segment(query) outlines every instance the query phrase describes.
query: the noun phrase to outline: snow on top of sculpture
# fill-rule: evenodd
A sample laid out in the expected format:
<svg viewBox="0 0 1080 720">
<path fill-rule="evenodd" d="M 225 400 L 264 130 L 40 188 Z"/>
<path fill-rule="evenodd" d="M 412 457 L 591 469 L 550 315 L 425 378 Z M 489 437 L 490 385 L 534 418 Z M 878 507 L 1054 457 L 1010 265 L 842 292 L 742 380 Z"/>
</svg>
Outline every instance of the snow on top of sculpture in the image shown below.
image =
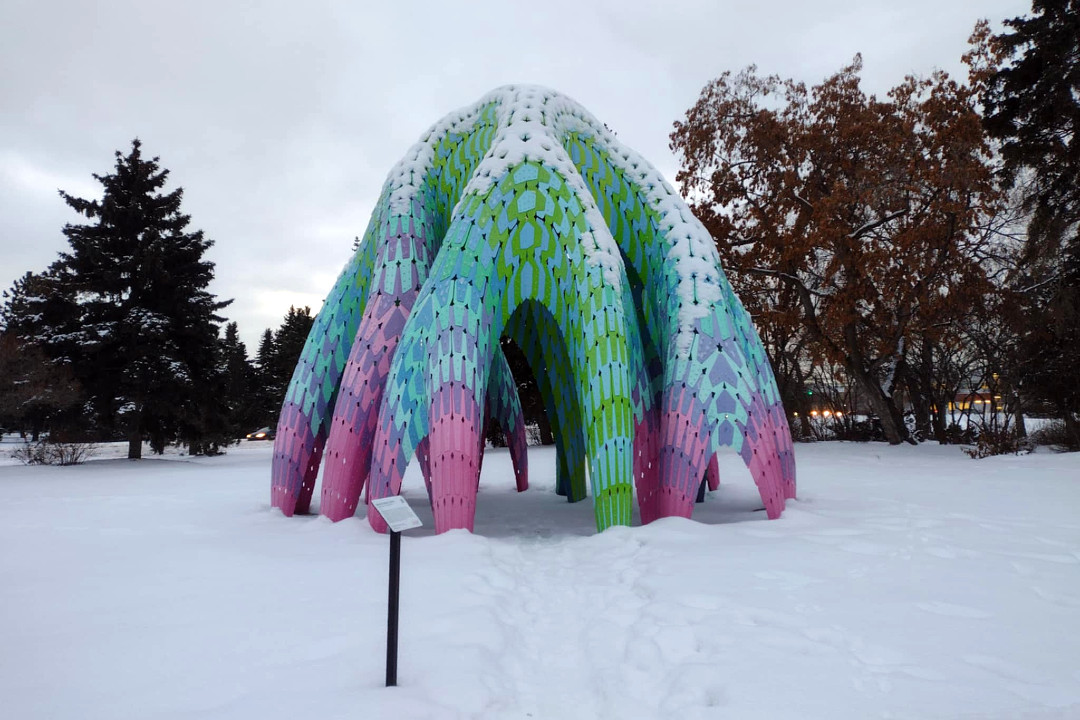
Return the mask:
<svg viewBox="0 0 1080 720">
<path fill-rule="evenodd" d="M 521 348 L 534 372 L 558 446 L 558 491 L 573 501 L 584 497 L 587 462 L 599 528 L 630 522 L 634 488 L 644 523 L 664 515 L 689 515 L 703 477 L 716 486 L 714 454 L 726 445 L 743 455 L 772 518 L 796 490 L 790 435 L 773 376 L 756 332 L 722 272 L 712 238 L 662 176 L 576 102 L 547 88 L 507 85 L 435 123 L 390 172 L 364 238 L 319 312 L 286 396 L 275 444 L 271 499 L 287 514 L 307 511 L 324 450 L 328 458 L 323 477 L 321 512 L 336 520 L 355 514 L 365 485 L 371 498 L 398 493 L 404 468 L 416 455 L 430 493 L 438 530 L 472 526 L 485 423 L 500 421 L 509 438 L 520 490 L 528 486 L 522 406 L 498 339 L 507 335 Z M 376 513 L 368 512 L 373 526 L 386 529 Z"/>
<path fill-rule="evenodd" d="M 494 150 L 479 163 L 461 197 L 483 193 L 510 168 L 528 160 L 545 163 L 558 170 L 584 201 L 592 227 L 605 228 L 605 224 L 562 143 L 572 132 L 591 136 L 620 170 L 633 177 L 660 218 L 663 233 L 672 241 L 669 257 L 680 259 L 678 292 L 683 299 L 677 345 L 680 352 L 689 348 L 692 322 L 708 313 L 708 307 L 721 300 L 721 276 L 719 258 L 711 236 L 662 175 L 637 152 L 623 145 L 608 128 L 574 100 L 549 89 L 533 85 L 509 85 L 495 89 L 475 103 L 447 115 L 432 126 L 391 171 L 386 182 L 391 210 L 406 208 L 415 196 L 417 183 L 435 164 L 435 146 L 447 135 L 472 127 L 486 107 L 495 106 L 499 129 L 493 141 Z M 618 284 L 619 249 L 609 231 L 601 230 L 592 242 L 583 243 L 590 262 L 603 266 L 607 281 Z"/>
</svg>

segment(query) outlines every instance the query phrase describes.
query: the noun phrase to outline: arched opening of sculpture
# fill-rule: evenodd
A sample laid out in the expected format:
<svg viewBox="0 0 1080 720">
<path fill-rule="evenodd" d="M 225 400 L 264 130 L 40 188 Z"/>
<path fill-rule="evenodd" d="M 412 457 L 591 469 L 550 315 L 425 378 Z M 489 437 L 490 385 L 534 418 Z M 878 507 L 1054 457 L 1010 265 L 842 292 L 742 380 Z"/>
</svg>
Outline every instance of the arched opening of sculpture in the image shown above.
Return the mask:
<svg viewBox="0 0 1080 720">
<path fill-rule="evenodd" d="M 405 466 L 416 455 L 428 486 L 438 532 L 460 527 L 472 529 L 486 420 L 494 416 L 504 425 L 520 490 L 527 486 L 525 431 L 518 394 L 498 340 L 505 334 L 519 344 L 536 376 L 558 447 L 557 488 L 571 500 L 584 498 L 587 461 L 598 529 L 629 523 L 635 494 L 643 522 L 670 515 L 690 516 L 703 478 L 716 487 L 715 452 L 727 445 L 740 454 L 754 477 L 769 517 L 777 517 L 796 490 L 791 438 L 770 366 L 752 323 L 723 274 L 712 239 L 661 175 L 575 102 L 542 87 L 506 86 L 435 124 L 390 173 L 360 247 L 346 266 L 315 321 L 282 408 L 273 460 L 272 503 L 287 515 L 307 511 L 325 449 L 321 512 L 335 521 L 355 514 L 364 487 L 374 499 L 398 493 Z M 385 531 L 381 518 L 369 509 L 372 527 Z"/>
</svg>

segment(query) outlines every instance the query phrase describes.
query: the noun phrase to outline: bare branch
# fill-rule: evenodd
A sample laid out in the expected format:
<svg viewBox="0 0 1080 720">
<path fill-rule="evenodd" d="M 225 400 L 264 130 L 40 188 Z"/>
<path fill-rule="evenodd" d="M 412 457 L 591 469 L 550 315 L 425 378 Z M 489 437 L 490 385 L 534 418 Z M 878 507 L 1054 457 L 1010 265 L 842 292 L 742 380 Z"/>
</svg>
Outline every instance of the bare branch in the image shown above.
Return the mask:
<svg viewBox="0 0 1080 720">
<path fill-rule="evenodd" d="M 808 210 L 813 211 L 814 207 L 813 204 L 801 196 L 799 194 L 797 190 L 792 190 L 792 195 L 796 201 L 802 205 Z"/>
<path fill-rule="evenodd" d="M 725 241 L 726 246 L 729 248 L 741 247 L 751 245 L 759 241 L 755 238 L 750 238 L 746 239 L 742 238 L 737 238 L 737 239 Z"/>
<path fill-rule="evenodd" d="M 751 267 L 744 270 L 752 274 L 775 277 L 783 279 L 793 284 L 800 293 L 804 292 L 810 295 L 823 298 L 828 298 L 832 296 L 831 294 L 818 291 L 807 287 L 801 278 L 791 274 L 765 268 L 755 267 Z"/>
<path fill-rule="evenodd" d="M 1054 274 L 1046 280 L 1024 288 L 1017 290 L 1018 293 L 1024 294 L 1032 292 L 1056 281 L 1060 279 L 1061 273 L 1059 272 Z"/>
<path fill-rule="evenodd" d="M 907 214 L 909 211 L 908 207 L 904 209 L 892 212 L 876 220 L 867 222 L 851 233 L 847 237 L 851 239 L 858 239 L 867 233 L 897 218 Z"/>
</svg>

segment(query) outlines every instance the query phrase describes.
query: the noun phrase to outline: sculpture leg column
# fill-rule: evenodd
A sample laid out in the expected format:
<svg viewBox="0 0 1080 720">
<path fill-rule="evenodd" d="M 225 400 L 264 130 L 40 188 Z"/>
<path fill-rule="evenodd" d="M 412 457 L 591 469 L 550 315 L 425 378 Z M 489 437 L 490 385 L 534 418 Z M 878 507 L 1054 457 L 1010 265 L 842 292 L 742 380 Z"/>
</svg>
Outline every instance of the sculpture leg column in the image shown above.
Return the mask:
<svg viewBox="0 0 1080 720">
<path fill-rule="evenodd" d="M 464 528 L 473 531 L 479 469 L 479 442 L 482 429 L 481 412 L 471 389 L 459 383 L 449 383 L 437 389 L 432 398 L 428 443 L 429 441 L 432 504 L 436 530 L 439 534 L 449 529 Z"/>
<path fill-rule="evenodd" d="M 504 437 L 506 437 L 515 474 L 515 485 L 518 492 L 524 492 L 529 488 L 527 450 L 527 439 L 523 420 L 516 423 L 514 427 L 508 430 L 504 427 Z"/>
<path fill-rule="evenodd" d="M 379 410 L 390 365 L 412 298 L 408 296 L 407 303 L 397 306 L 381 293 L 370 302 L 360 325 L 359 336 L 369 341 L 354 343 L 343 376 L 326 446 L 326 465 L 323 476 L 320 512 L 335 522 L 353 516 L 360 502 L 361 494 L 369 475 Z"/>
<path fill-rule="evenodd" d="M 281 509 L 284 515 L 307 514 L 310 510 L 310 505 L 326 439 L 324 434 L 312 435 L 309 424 L 302 419 L 299 407 L 286 403 L 279 421 L 272 463 L 272 483 L 271 494 L 272 506 Z"/>
<path fill-rule="evenodd" d="M 704 503 L 706 495 L 706 491 L 715 491 L 719 486 L 718 459 L 717 454 L 713 454 L 706 469 L 705 476 L 700 483 L 696 499 L 696 504 Z"/>
<path fill-rule="evenodd" d="M 664 392 L 663 410 L 661 418 L 660 470 L 658 512 L 659 517 L 679 516 L 690 518 L 698 489 L 706 470 L 710 442 L 707 436 L 703 413 L 696 404 L 691 390 L 670 388 Z"/>
<path fill-rule="evenodd" d="M 405 467 L 405 454 L 402 447 L 402 434 L 394 431 L 392 421 L 384 423 L 384 418 L 380 416 L 380 427 L 376 437 L 371 470 L 368 486 L 369 501 L 399 494 Z M 368 503 L 367 516 L 370 525 L 377 532 L 384 533 L 388 532 L 388 526 L 373 504 Z"/>
<path fill-rule="evenodd" d="M 713 454 L 710 460 L 706 473 L 706 480 L 709 491 L 715 491 L 719 489 L 720 483 L 720 479 L 718 465 L 718 454 Z"/>
<path fill-rule="evenodd" d="M 658 517 L 659 466 L 658 441 L 659 409 L 655 405 L 643 413 L 643 417 L 635 424 L 634 447 L 634 470 L 640 519 L 643 524 L 648 524 Z"/>
<path fill-rule="evenodd" d="M 598 531 L 616 525 L 629 525 L 632 518 L 633 492 L 633 464 L 634 448 L 631 434 L 634 422 L 632 404 L 626 388 L 630 386 L 626 363 L 612 362 L 602 367 L 590 356 L 583 375 L 590 380 L 589 390 L 581 395 L 587 399 L 587 455 Z M 618 357 L 618 351 L 622 350 L 625 359 L 625 345 L 620 349 L 617 340 L 612 343 L 615 349 L 612 355 Z"/>
<path fill-rule="evenodd" d="M 429 441 L 428 437 L 424 437 L 418 445 L 416 453 L 425 485 L 429 500 L 429 503 L 433 503 L 431 475 Z"/>
<path fill-rule="evenodd" d="M 748 417 L 743 427 L 744 440 L 740 454 L 755 480 L 768 517 L 773 520 L 781 515 L 785 502 L 784 462 L 778 453 L 771 427 L 768 421 L 768 414 L 758 401 L 751 405 Z"/>
<path fill-rule="evenodd" d="M 559 426 L 558 431 L 561 435 L 561 451 L 565 465 L 565 481 L 563 485 L 568 502 L 573 503 L 583 500 L 587 495 L 586 491 L 585 468 L 586 456 L 581 427 L 580 417 L 571 417 L 568 412 L 564 412 L 564 417 Z"/>
</svg>

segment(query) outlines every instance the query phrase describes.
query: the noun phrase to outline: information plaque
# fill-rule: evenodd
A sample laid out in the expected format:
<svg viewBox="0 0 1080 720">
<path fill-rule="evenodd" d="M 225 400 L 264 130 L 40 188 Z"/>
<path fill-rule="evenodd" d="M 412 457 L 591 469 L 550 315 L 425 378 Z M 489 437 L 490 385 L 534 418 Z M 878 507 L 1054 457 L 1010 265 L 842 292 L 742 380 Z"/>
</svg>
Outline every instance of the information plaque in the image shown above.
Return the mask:
<svg viewBox="0 0 1080 720">
<path fill-rule="evenodd" d="M 371 502 L 393 532 L 398 532 L 422 526 L 422 522 L 402 496 L 397 495 L 373 500 Z"/>
</svg>

